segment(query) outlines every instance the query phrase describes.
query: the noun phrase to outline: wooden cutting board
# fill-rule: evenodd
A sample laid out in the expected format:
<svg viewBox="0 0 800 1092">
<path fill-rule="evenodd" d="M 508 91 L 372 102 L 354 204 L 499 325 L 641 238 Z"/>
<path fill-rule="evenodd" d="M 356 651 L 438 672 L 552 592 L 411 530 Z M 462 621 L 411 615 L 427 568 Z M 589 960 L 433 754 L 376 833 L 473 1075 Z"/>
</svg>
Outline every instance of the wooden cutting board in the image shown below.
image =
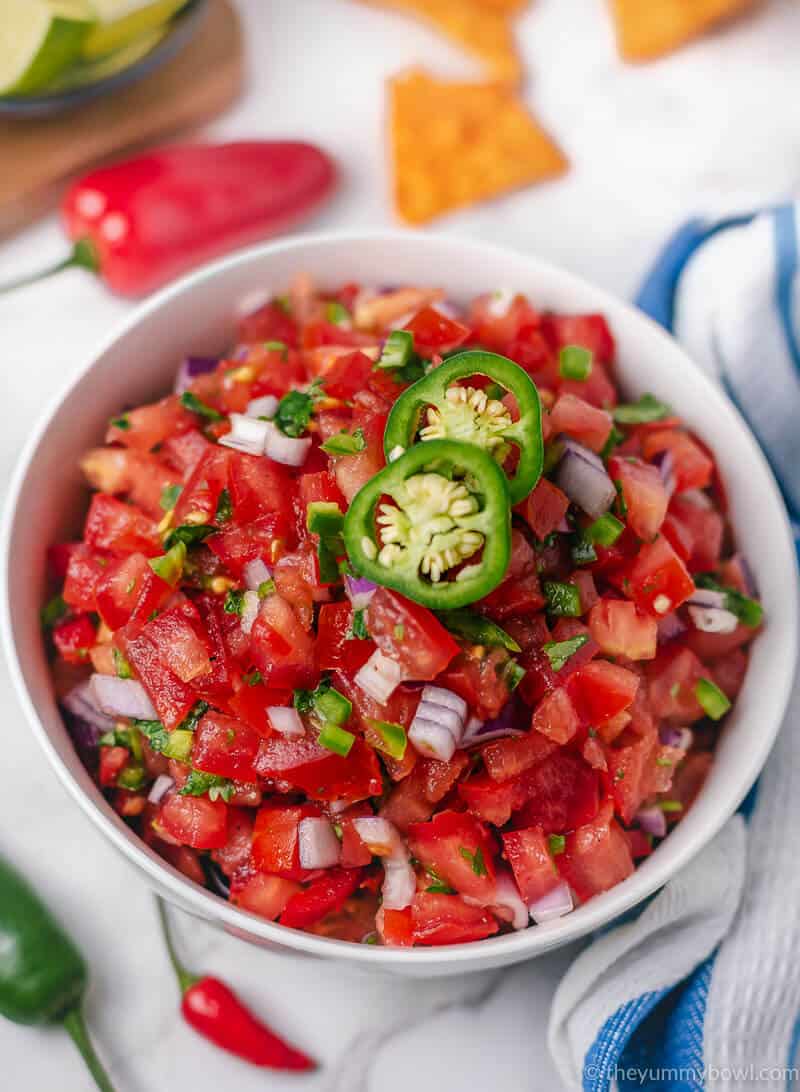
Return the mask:
<svg viewBox="0 0 800 1092">
<path fill-rule="evenodd" d="M 68 180 L 101 161 L 118 157 L 122 151 L 144 146 L 206 123 L 225 109 L 236 98 L 242 86 L 244 69 L 241 28 L 230 0 L 212 0 L 194 36 L 175 57 L 141 81 L 101 99 L 89 103 L 71 113 L 49 118 L 0 122 L 0 237 L 9 235 L 56 205 Z"/>
</svg>

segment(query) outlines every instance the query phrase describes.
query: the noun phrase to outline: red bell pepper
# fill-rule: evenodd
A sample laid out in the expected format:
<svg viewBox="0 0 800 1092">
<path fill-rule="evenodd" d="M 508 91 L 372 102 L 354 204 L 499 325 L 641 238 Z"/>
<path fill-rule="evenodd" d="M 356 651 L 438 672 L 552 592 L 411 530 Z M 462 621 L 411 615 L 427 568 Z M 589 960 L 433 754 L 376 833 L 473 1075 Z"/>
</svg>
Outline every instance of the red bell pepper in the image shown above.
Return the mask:
<svg viewBox="0 0 800 1092">
<path fill-rule="evenodd" d="M 67 234 L 74 243 L 72 254 L 53 268 L 0 288 L 1 293 L 71 267 L 82 267 L 97 273 L 116 294 L 135 297 L 147 294 L 171 279 L 213 257 L 276 234 L 310 215 L 331 193 L 338 177 L 334 162 L 320 149 L 308 143 L 285 141 L 245 141 L 219 145 L 202 144 L 167 147 L 91 171 L 69 188 L 61 208 Z"/>
</svg>

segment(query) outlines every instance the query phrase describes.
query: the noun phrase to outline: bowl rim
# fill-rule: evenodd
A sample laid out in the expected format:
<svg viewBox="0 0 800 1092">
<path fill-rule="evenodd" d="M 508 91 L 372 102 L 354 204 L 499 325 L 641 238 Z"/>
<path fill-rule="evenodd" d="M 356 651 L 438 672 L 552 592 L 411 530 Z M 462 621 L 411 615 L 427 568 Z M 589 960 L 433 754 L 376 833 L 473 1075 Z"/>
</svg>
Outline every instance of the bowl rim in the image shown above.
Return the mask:
<svg viewBox="0 0 800 1092">
<path fill-rule="evenodd" d="M 149 850 L 137 835 L 122 828 L 94 801 L 62 759 L 40 719 L 26 683 L 14 640 L 10 606 L 10 548 L 16 510 L 31 462 L 62 402 L 114 345 L 141 322 L 199 284 L 224 275 L 232 269 L 275 256 L 338 244 L 390 246 L 395 243 L 453 249 L 454 257 L 467 252 L 528 262 L 542 273 L 595 298 L 597 310 L 614 312 L 632 326 L 646 326 L 673 354 L 678 351 L 706 388 L 726 403 L 738 425 L 737 443 L 745 443 L 769 484 L 770 499 L 789 558 L 795 556 L 791 525 L 778 487 L 764 455 L 738 409 L 667 332 L 637 308 L 581 276 L 527 252 L 460 236 L 400 230 L 342 230 L 304 234 L 242 249 L 190 272 L 141 302 L 97 342 L 84 361 L 48 401 L 17 459 L 4 508 L 0 542 L 0 629 L 13 687 L 35 736 L 65 789 L 90 819 L 123 855 L 144 872 L 150 881 L 190 912 L 221 924 L 243 938 L 308 955 L 342 959 L 378 969 L 413 967 L 420 973 L 446 965 L 456 971 L 515 962 L 567 944 L 616 919 L 655 893 L 709 843 L 739 806 L 761 772 L 782 723 L 793 682 L 791 671 L 773 682 L 773 705 L 780 712 L 769 732 L 759 736 L 760 746 L 752 748 L 747 776 L 724 808 L 716 808 L 692 840 L 674 850 L 669 858 L 652 857 L 646 876 L 637 868 L 630 877 L 561 919 L 498 937 L 443 947 L 395 948 L 355 943 L 293 930 L 243 910 L 186 877 Z M 783 643 L 795 663 L 798 651 L 797 564 L 789 576 L 792 605 Z"/>
</svg>

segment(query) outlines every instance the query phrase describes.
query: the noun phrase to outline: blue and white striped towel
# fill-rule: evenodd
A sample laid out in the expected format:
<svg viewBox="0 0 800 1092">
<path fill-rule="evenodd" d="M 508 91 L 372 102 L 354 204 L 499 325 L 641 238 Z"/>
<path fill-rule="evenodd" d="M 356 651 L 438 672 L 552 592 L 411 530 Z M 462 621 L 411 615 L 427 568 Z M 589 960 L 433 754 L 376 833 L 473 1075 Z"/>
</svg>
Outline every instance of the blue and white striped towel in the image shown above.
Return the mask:
<svg viewBox="0 0 800 1092">
<path fill-rule="evenodd" d="M 550 1049 L 567 1088 L 590 1092 L 642 1092 L 781 1092 L 800 1083 L 800 865 L 797 844 L 800 822 L 800 683 L 796 683 L 783 729 L 760 780 L 748 819 L 737 814 L 694 862 L 670 883 L 637 915 L 594 939 L 571 966 L 554 997 L 549 1030 Z M 800 205 L 788 205 L 755 215 L 709 224 L 695 221 L 682 228 L 666 246 L 636 299 L 640 307 L 677 335 L 695 361 L 717 377 L 744 413 L 770 459 L 796 527 L 800 519 Z"/>
</svg>

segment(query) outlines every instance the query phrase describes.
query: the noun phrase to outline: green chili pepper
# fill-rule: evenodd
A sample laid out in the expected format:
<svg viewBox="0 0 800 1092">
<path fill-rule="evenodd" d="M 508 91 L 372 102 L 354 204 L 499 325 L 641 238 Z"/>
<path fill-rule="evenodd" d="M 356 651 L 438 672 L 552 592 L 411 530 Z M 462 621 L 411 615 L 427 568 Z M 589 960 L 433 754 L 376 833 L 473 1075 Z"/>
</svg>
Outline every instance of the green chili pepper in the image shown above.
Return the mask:
<svg viewBox="0 0 800 1092">
<path fill-rule="evenodd" d="M 439 439 L 417 444 L 371 479 L 354 497 L 344 521 L 344 541 L 352 568 L 359 574 L 434 609 L 451 609 L 468 605 L 489 593 L 504 577 L 510 557 L 510 509 L 505 477 L 496 462 L 478 447 L 471 444 Z M 445 579 L 450 570 L 456 570 L 453 580 Z"/>
<path fill-rule="evenodd" d="M 540 399 L 536 386 L 525 371 L 512 361 L 492 352 L 469 351 L 457 354 L 416 382 L 396 401 L 389 415 L 384 436 L 384 450 L 390 460 L 399 449 L 406 450 L 418 440 L 446 439 L 464 441 L 483 449 L 502 465 L 513 446 L 519 448 L 519 459 L 515 471 L 507 480 L 511 503 L 516 504 L 528 495 L 541 476 L 543 463 L 543 448 Z M 515 423 L 504 404 L 481 389 L 459 385 L 458 381 L 471 376 L 484 376 L 515 397 L 520 417 Z"/>
<path fill-rule="evenodd" d="M 22 877 L 5 862 L 0 859 L 0 1015 L 17 1023 L 28 1025 L 61 1024 L 75 1041 L 100 1092 L 115 1092 L 89 1039 L 81 1008 L 88 981 L 87 967 L 80 953 Z"/>
</svg>

